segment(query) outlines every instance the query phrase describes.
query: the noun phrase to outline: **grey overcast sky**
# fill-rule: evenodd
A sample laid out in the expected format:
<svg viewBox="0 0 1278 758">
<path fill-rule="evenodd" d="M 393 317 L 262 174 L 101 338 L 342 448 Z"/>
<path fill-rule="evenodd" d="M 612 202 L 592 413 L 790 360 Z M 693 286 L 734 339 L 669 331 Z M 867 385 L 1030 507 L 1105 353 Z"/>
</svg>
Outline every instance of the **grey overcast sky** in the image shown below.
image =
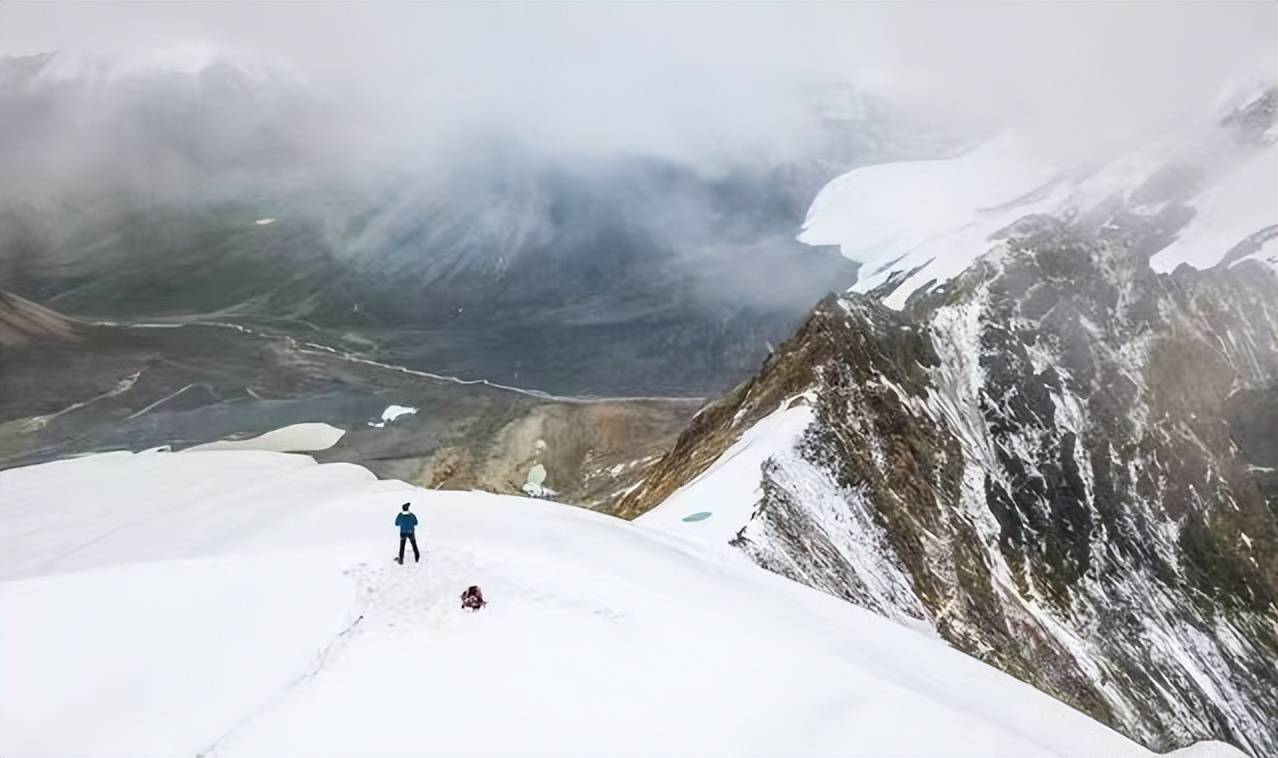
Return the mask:
<svg viewBox="0 0 1278 758">
<path fill-rule="evenodd" d="M 421 3 L 31 3 L 0 1 L 0 55 L 65 49 L 125 59 L 175 60 L 209 50 L 288 66 L 315 85 L 407 124 L 518 123 L 531 133 L 574 144 L 659 144 L 691 153 L 735 138 L 742 144 L 785 128 L 798 103 L 796 92 L 809 83 L 849 80 L 904 103 L 925 105 L 946 118 L 1011 124 L 1039 131 L 1046 144 L 1118 138 L 1204 110 L 1226 85 L 1273 79 L 1278 62 L 1278 2 L 906 3 Z"/>
</svg>

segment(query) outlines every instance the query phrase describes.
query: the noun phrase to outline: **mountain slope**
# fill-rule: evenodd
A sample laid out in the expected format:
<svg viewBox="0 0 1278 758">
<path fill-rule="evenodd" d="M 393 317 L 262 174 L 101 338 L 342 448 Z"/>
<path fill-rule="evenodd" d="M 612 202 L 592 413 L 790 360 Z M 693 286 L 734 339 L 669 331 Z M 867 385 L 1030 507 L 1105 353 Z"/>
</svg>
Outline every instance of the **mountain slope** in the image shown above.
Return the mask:
<svg viewBox="0 0 1278 758">
<path fill-rule="evenodd" d="M 1148 755 L 1147 751 L 1062 704 L 928 637 L 758 570 L 743 561 L 721 563 L 657 531 L 560 505 L 470 493 L 441 493 L 381 482 L 353 465 L 317 465 L 302 456 L 238 452 L 107 454 L 0 473 L 0 610 L 7 620 L 0 656 L 8 684 L 0 693 L 0 740 L 16 754 L 92 752 L 223 755 L 370 753 L 380 754 L 909 755 Z M 421 565 L 394 566 L 392 517 L 405 499 L 414 503 L 427 560 Z M 482 585 L 490 605 L 475 615 L 460 610 L 456 595 L 473 582 Z M 1201 745 L 1199 754 L 1233 756 L 1224 745 Z"/>
<path fill-rule="evenodd" d="M 1229 257 L 1231 248 L 1258 233 L 1256 215 L 1196 238 L 1216 217 L 1198 207 L 1254 160 L 1268 160 L 1274 147 L 1225 127 L 1227 165 L 1188 187 L 1180 162 L 1147 165 L 1081 206 L 1019 202 L 998 213 L 997 222 L 920 218 L 927 240 L 884 250 L 864 293 L 828 298 L 750 381 L 698 415 L 673 449 L 621 506 L 622 512 L 662 528 L 742 551 L 760 565 L 906 623 L 928 625 L 956 646 L 1063 699 L 1153 748 L 1166 749 L 1209 736 L 1227 740 L 1259 756 L 1274 754 L 1278 702 L 1278 501 L 1274 484 L 1278 372 L 1278 275 L 1272 262 L 1250 255 Z M 1150 265 L 1177 240 L 1194 247 L 1172 252 L 1210 267 L 1158 273 Z M 694 502 L 715 501 L 702 520 L 686 521 Z M 945 249 L 959 261 L 913 257 Z M 1054 188 L 1075 199 L 1087 195 L 1077 186 Z M 909 206 L 890 211 L 907 219 Z"/>
<path fill-rule="evenodd" d="M 75 341 L 77 337 L 75 324 L 59 314 L 12 294 L 0 291 L 0 348 L 14 348 L 25 347 L 33 343 Z"/>
</svg>

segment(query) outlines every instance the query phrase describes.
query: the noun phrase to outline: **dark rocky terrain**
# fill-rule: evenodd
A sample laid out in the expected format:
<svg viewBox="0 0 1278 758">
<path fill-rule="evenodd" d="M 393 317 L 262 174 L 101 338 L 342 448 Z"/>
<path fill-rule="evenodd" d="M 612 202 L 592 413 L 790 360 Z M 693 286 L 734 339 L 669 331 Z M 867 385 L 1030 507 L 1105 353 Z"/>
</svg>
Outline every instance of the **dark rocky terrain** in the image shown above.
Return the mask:
<svg viewBox="0 0 1278 758">
<path fill-rule="evenodd" d="M 139 327 L 97 325 L 73 320 L 12 295 L 0 294 L 0 469 L 96 451 L 167 446 L 177 449 L 226 438 L 244 438 L 300 422 L 324 422 L 348 431 L 336 446 L 315 455 L 322 460 L 356 462 L 383 476 L 439 487 L 519 493 L 531 466 L 540 462 L 549 473 L 545 484 L 567 502 L 606 508 L 617 491 L 632 482 L 669 442 L 700 402 L 695 400 L 640 400 L 591 401 L 544 396 L 477 383 L 469 384 L 362 361 L 317 344 L 226 325 L 197 324 Z M 388 405 L 416 407 L 419 411 L 373 428 Z"/>
</svg>

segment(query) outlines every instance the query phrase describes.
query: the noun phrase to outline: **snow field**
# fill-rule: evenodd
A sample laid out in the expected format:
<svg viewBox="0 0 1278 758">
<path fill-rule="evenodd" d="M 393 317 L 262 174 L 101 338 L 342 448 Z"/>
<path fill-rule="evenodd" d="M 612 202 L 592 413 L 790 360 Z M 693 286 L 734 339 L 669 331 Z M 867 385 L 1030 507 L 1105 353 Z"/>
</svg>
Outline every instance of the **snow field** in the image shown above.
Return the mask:
<svg viewBox="0 0 1278 758">
<path fill-rule="evenodd" d="M 0 473 L 0 743 L 6 756 L 66 754 L 191 755 L 495 755 L 1148 755 L 1142 748 L 1049 697 L 983 664 L 874 614 L 741 563 L 716 560 L 693 541 L 579 509 L 542 501 L 474 493 L 432 492 L 376 480 L 360 467 L 263 452 L 107 454 Z M 394 517 L 404 500 L 419 514 L 423 564 L 394 565 Z M 480 584 L 491 604 L 479 613 L 462 612 L 457 595 L 469 584 Z"/>
</svg>

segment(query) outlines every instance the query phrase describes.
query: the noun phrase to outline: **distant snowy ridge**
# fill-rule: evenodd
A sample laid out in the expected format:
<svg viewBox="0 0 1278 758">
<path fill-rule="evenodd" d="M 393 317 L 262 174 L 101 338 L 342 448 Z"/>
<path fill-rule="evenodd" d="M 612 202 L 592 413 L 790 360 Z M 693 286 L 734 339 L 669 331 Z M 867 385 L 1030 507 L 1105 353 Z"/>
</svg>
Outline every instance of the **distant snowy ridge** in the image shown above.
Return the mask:
<svg viewBox="0 0 1278 758">
<path fill-rule="evenodd" d="M 1244 131 L 1251 122 L 1228 118 L 1210 131 L 1165 136 L 1097 166 L 1082 168 L 1049 160 L 1023 138 L 1008 134 L 946 160 L 911 161 L 858 168 L 830 182 L 812 203 L 799 239 L 810 245 L 838 245 L 845 256 L 863 264 L 855 292 L 890 291 L 884 302 L 899 308 L 914 291 L 950 280 L 995 246 L 997 233 L 1018 219 L 1035 213 L 1066 217 L 1095 212 L 1119 202 L 1139 214 L 1154 215 L 1176 204 L 1193 209 L 1171 243 L 1152 254 L 1151 265 L 1158 271 L 1170 271 L 1184 263 L 1204 270 L 1220 263 L 1237 245 L 1255 236 L 1260 248 L 1245 255 L 1278 268 L 1278 141 L 1273 129 Z M 1236 113 L 1260 111 L 1272 118 L 1278 91 L 1270 90 L 1245 103 Z"/>
<path fill-rule="evenodd" d="M 298 70 L 281 59 L 243 50 L 222 49 L 204 43 L 190 43 L 146 50 L 130 54 L 93 52 L 85 50 L 60 50 L 28 56 L 0 56 L 0 63 L 7 61 L 28 61 L 34 72 L 28 84 L 34 88 L 73 85 L 111 86 L 132 79 L 155 76 L 197 76 L 219 67 L 232 69 L 256 81 L 286 82 L 292 86 L 304 85 L 305 80 Z"/>
</svg>

